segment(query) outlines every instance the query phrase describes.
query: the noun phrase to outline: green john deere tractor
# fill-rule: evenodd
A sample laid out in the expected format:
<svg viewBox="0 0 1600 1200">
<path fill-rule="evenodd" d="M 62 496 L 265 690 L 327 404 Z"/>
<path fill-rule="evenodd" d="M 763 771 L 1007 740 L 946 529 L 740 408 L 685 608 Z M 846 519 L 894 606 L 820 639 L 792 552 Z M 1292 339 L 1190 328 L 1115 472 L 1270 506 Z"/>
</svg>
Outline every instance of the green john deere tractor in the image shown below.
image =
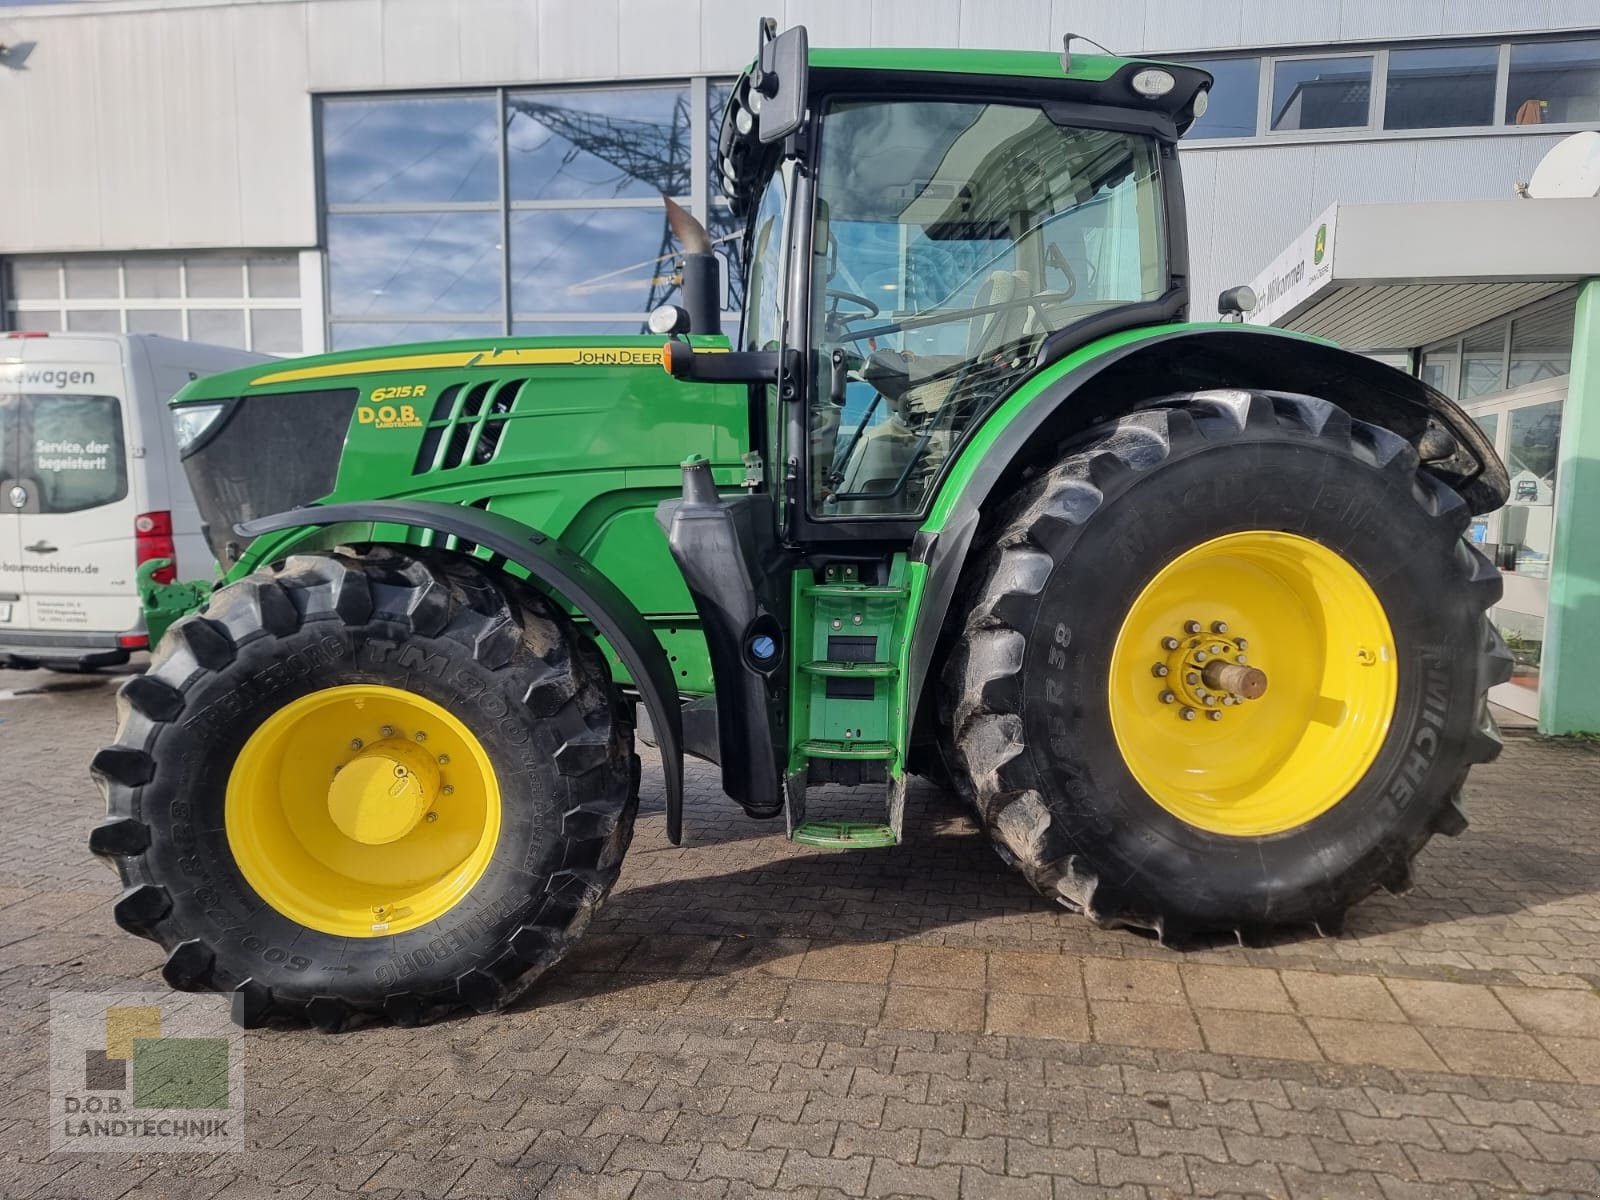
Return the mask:
<svg viewBox="0 0 1600 1200">
<path fill-rule="evenodd" d="M 1329 931 L 1375 887 L 1402 891 L 1429 836 L 1462 831 L 1461 784 L 1500 747 L 1484 698 L 1512 661 L 1484 614 L 1501 593 L 1497 571 L 1462 537 L 1470 518 L 1504 502 L 1507 475 L 1477 428 L 1448 400 L 1412 377 L 1319 340 L 1231 323 L 1191 323 L 1178 140 L 1204 106 L 1210 77 L 1194 67 L 1070 53 L 818 50 L 768 24 L 722 120 L 717 171 L 743 230 L 744 309 L 736 336 L 721 332 L 719 263 L 704 227 L 668 205 L 682 253 L 680 303 L 651 314 L 652 337 L 460 340 L 253 365 L 192 383 L 172 402 L 189 475 L 226 577 L 213 589 L 150 593 L 154 663 L 121 690 L 117 739 L 93 761 L 110 810 L 90 844 L 121 871 L 118 923 L 163 945 L 172 986 L 230 992 L 241 1024 L 293 1013 L 331 1029 L 364 1012 L 419 1023 L 459 1005 L 495 1010 L 570 949 L 618 877 L 639 801 L 634 719 L 642 703 L 659 749 L 669 838 L 681 839 L 683 754 L 713 761 L 730 800 L 810 846 L 884 845 L 899 839 L 908 777 L 936 778 L 968 799 L 999 853 L 1044 895 L 1103 923 L 1147 928 L 1172 944 L 1215 930 L 1248 937 L 1291 924 Z M 809 787 L 863 784 L 860 822 L 808 820 Z"/>
</svg>

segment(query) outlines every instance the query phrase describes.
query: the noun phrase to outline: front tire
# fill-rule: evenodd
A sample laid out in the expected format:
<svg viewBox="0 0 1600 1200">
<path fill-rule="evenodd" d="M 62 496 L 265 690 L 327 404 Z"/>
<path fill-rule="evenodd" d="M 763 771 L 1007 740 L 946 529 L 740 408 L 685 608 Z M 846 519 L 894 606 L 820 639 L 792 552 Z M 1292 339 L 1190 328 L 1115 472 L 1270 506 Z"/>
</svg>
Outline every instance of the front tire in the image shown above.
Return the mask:
<svg viewBox="0 0 1600 1200">
<path fill-rule="evenodd" d="M 1461 833 L 1460 787 L 1470 764 L 1491 760 L 1500 749 L 1485 693 L 1509 674 L 1510 658 L 1484 613 L 1500 596 L 1499 573 L 1462 538 L 1469 515 L 1461 498 L 1424 470 L 1406 441 L 1311 396 L 1216 391 L 1174 398 L 1097 429 L 1031 482 L 992 520 L 992 549 L 974 568 L 966 628 L 951 653 L 943 683 L 953 742 L 991 840 L 1043 895 L 1084 911 L 1098 922 L 1152 928 L 1168 943 L 1223 929 L 1244 938 L 1281 925 L 1338 930 L 1347 909 L 1380 885 L 1398 893 L 1410 885 L 1412 860 L 1433 833 Z M 1263 669 L 1269 690 L 1251 700 L 1201 678 L 1216 655 Z"/>
<path fill-rule="evenodd" d="M 236 1021 L 253 1026 L 275 1014 L 300 1016 L 333 1031 L 361 1012 L 412 1025 L 465 1005 L 484 1012 L 504 1006 L 567 951 L 616 881 L 638 803 L 631 730 L 599 652 L 554 605 L 531 589 L 458 560 L 414 557 L 379 548 L 361 557 L 340 553 L 296 557 L 218 591 L 205 610 L 172 626 L 145 675 L 131 679 L 120 692 L 118 739 L 93 760 L 110 815 L 92 834 L 90 849 L 114 861 L 126 887 L 114 910 L 119 924 L 169 950 L 163 974 L 175 988 L 232 992 Z"/>
</svg>

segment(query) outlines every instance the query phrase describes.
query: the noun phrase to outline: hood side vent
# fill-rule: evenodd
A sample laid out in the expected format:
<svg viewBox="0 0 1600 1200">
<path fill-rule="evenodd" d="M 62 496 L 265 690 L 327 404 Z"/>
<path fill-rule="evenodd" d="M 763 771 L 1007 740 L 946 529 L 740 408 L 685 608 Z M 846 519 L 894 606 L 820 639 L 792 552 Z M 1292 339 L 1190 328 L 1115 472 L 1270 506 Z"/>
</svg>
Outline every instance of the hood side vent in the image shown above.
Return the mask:
<svg viewBox="0 0 1600 1200">
<path fill-rule="evenodd" d="M 443 389 L 436 400 L 413 467 L 413 475 L 419 475 L 435 470 L 446 470 L 468 465 L 481 465 L 491 461 L 497 452 L 504 432 L 504 423 L 512 414 L 528 380 L 524 377 L 486 380 L 470 384 L 458 383 Z"/>
<path fill-rule="evenodd" d="M 440 443 L 449 426 L 449 420 L 454 409 L 456 399 L 463 385 L 458 383 L 443 388 L 438 394 L 413 467 L 413 475 L 425 474 L 435 468 Z"/>
</svg>

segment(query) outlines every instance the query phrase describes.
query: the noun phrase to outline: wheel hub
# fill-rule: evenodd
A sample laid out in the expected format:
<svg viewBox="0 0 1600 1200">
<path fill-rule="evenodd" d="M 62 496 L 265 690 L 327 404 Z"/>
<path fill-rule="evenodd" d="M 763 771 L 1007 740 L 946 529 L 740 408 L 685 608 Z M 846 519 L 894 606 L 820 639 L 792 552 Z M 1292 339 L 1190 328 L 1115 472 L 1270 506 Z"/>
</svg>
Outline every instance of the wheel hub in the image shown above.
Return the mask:
<svg viewBox="0 0 1600 1200">
<path fill-rule="evenodd" d="M 441 705 L 407 690 L 373 683 L 321 688 L 288 703 L 264 719 L 242 748 L 230 772 L 224 805 L 228 844 L 245 879 L 273 909 L 304 926 L 340 936 L 379 937 L 425 926 L 441 917 L 475 886 L 489 867 L 501 829 L 501 792 L 486 748 L 462 719 Z"/>
<path fill-rule="evenodd" d="M 1227 709 L 1262 697 L 1267 689 L 1267 674 L 1248 664 L 1248 639 L 1231 631 L 1228 623 L 1218 620 L 1203 622 L 1194 619 L 1184 621 L 1179 629 L 1161 638 L 1159 649 L 1163 655 L 1152 667 L 1160 702 L 1173 708 L 1179 720 L 1196 721 L 1203 712 L 1211 722 L 1221 722 Z"/>
<path fill-rule="evenodd" d="M 355 758 L 338 769 L 329 787 L 327 799 L 329 814 L 336 827 L 347 837 L 367 845 L 381 845 L 398 840 L 413 830 L 431 809 L 440 788 L 440 772 L 434 756 L 416 744 L 392 736 L 359 750 Z"/>
<path fill-rule="evenodd" d="M 1362 573 L 1338 552 L 1312 539 L 1279 531 L 1255 530 L 1222 535 L 1184 550 L 1160 568 L 1130 603 L 1116 636 L 1107 679 L 1110 723 L 1122 760 L 1150 800 L 1193 827 L 1228 836 L 1260 836 L 1294 829 L 1333 807 L 1361 780 L 1385 743 L 1398 688 L 1398 659 L 1384 607 Z"/>
</svg>

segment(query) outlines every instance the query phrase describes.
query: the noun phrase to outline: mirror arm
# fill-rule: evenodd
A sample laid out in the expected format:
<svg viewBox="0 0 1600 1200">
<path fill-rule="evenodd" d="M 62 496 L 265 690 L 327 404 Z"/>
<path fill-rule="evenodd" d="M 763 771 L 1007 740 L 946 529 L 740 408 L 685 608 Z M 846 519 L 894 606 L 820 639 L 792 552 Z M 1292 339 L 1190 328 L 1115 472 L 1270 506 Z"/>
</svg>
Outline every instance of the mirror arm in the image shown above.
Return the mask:
<svg viewBox="0 0 1600 1200">
<path fill-rule="evenodd" d="M 782 399 L 791 400 L 797 396 L 800 359 L 799 351 L 698 351 L 686 341 L 668 342 L 663 351 L 663 366 L 674 378 L 691 381 L 715 383 L 779 384 Z"/>
</svg>

